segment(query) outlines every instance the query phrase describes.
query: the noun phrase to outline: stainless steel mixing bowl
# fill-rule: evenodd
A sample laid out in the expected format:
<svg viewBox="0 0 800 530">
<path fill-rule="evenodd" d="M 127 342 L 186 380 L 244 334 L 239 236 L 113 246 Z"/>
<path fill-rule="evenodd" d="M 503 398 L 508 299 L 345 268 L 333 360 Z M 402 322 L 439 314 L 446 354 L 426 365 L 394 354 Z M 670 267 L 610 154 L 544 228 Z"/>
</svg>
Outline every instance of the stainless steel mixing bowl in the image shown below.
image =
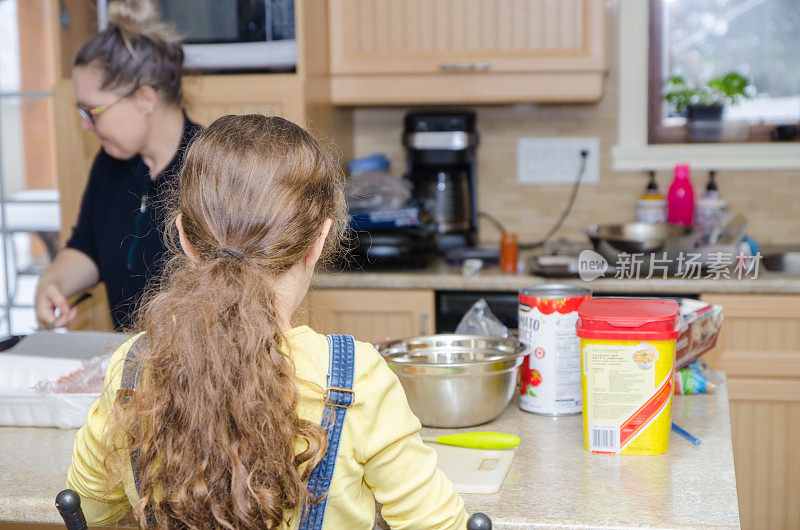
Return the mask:
<svg viewBox="0 0 800 530">
<path fill-rule="evenodd" d="M 404 389 L 411 408 L 424 426 L 446 428 L 466 427 L 483 424 L 497 417 L 509 403 L 515 390 L 518 368 L 523 360 L 525 346 L 516 339 L 470 335 L 441 334 L 409 338 L 381 343 L 376 346 L 399 379 Z"/>
</svg>

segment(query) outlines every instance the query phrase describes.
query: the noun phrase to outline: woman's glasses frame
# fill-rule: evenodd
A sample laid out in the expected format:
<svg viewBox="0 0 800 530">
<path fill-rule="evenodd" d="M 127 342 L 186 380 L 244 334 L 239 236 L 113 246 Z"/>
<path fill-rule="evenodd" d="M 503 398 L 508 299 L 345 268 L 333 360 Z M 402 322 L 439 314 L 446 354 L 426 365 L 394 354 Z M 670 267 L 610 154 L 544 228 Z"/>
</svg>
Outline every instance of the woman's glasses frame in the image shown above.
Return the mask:
<svg viewBox="0 0 800 530">
<path fill-rule="evenodd" d="M 83 120 L 87 121 L 94 126 L 96 123 L 96 118 L 112 106 L 125 98 L 129 97 L 129 95 L 124 95 L 119 97 L 115 100 L 105 105 L 89 108 L 85 108 L 78 104 L 76 104 L 76 110 Z"/>
</svg>

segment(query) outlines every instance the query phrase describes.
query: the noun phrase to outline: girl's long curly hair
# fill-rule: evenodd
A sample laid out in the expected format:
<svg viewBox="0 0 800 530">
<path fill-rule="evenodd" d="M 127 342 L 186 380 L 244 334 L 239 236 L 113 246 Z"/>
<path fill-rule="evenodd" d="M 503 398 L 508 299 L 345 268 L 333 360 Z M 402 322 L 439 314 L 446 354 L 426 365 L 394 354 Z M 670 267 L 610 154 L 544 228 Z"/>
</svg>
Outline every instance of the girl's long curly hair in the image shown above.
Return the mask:
<svg viewBox="0 0 800 530">
<path fill-rule="evenodd" d="M 343 177 L 335 157 L 302 128 L 282 118 L 250 115 L 221 117 L 199 134 L 186 154 L 173 219 L 180 213 L 186 238 L 196 251 L 198 262 L 177 251 L 177 237 L 171 221 L 169 241 L 176 252 L 167 265 L 161 285 L 147 296 L 140 312 L 140 327 L 148 333 L 142 357 L 142 377 L 132 400 L 125 406 L 117 405 L 110 433 L 119 481 L 133 450 L 139 450 L 140 501 L 132 508 L 140 525 L 145 526 L 148 516 L 160 528 L 275 528 L 310 499 L 306 479 L 324 455 L 327 438 L 318 424 L 297 417 L 297 379 L 279 325 L 280 300 L 275 299 L 270 283 L 308 255 L 326 217 L 334 221 L 325 246 L 330 250 L 338 245 L 346 224 Z M 222 247 L 234 253 L 218 253 Z"/>
</svg>

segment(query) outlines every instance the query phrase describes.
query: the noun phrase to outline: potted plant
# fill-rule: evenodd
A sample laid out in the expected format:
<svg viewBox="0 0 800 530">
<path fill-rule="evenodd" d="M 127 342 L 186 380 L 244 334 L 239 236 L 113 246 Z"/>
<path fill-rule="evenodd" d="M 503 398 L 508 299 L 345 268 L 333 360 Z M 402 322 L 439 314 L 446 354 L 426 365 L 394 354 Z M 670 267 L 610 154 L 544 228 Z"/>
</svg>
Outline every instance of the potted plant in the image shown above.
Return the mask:
<svg viewBox="0 0 800 530">
<path fill-rule="evenodd" d="M 726 104 L 731 105 L 750 97 L 752 90 L 752 86 L 747 78 L 736 72 L 732 72 L 723 76 L 715 78 L 703 85 L 689 85 L 683 77 L 678 75 L 671 77 L 665 81 L 665 100 L 673 105 L 677 113 L 686 116 L 689 127 L 689 137 L 691 141 L 719 141 L 722 131 L 722 116 Z"/>
</svg>

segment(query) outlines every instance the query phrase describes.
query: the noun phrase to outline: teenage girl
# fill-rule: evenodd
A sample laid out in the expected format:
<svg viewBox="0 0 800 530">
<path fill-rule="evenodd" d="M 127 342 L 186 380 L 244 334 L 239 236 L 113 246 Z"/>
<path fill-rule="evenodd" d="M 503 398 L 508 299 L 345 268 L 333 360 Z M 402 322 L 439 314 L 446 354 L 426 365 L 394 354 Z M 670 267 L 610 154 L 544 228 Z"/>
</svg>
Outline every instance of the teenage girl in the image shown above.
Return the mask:
<svg viewBox="0 0 800 530">
<path fill-rule="evenodd" d="M 382 505 L 382 517 L 394 528 L 465 528 L 464 503 L 436 464 L 435 452 L 421 443 L 419 422 L 409 408 L 398 379 L 371 345 L 338 337 L 330 340 L 306 326 L 292 327 L 292 315 L 306 294 L 316 263 L 338 245 L 346 226 L 343 180 L 334 157 L 301 127 L 278 117 L 223 116 L 198 135 L 187 154 L 172 222 L 176 252 L 167 265 L 161 287 L 149 295 L 142 309 L 140 327 L 145 332 L 127 342 L 112 356 L 103 395 L 91 406 L 85 426 L 78 431 L 67 484 L 79 493 L 89 522 L 106 524 L 119 520 L 131 509 L 140 525 L 194 528 L 298 528 L 373 529 L 376 501 Z M 344 412 L 338 428 L 331 426 Z"/>
</svg>

